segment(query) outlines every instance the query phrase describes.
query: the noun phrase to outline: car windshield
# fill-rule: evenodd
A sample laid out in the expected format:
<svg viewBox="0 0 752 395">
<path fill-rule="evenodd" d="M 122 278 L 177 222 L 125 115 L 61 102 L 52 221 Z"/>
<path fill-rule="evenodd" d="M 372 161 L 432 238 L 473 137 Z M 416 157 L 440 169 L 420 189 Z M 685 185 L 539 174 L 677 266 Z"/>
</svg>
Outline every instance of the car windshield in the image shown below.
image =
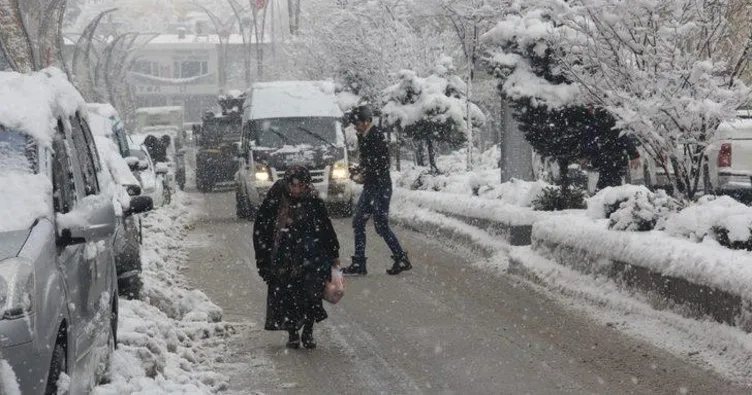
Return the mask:
<svg viewBox="0 0 752 395">
<path fill-rule="evenodd" d="M 148 159 L 145 153 L 145 152 L 140 149 L 132 149 L 131 148 L 130 153 L 131 156 L 136 158 L 140 161 L 147 161 Z"/>
<path fill-rule="evenodd" d="M 33 140 L 23 133 L 5 127 L 0 124 L 0 168 L 2 172 L 8 172 L 27 173 L 32 174 L 38 171 L 36 150 L 36 146 Z"/>
<path fill-rule="evenodd" d="M 336 133 L 336 118 L 321 118 L 299 117 L 297 118 L 283 118 L 254 120 L 252 125 L 257 137 L 257 142 L 260 146 L 267 147 L 281 147 L 285 145 L 300 145 L 304 144 L 316 146 L 335 144 L 337 140 Z"/>
</svg>

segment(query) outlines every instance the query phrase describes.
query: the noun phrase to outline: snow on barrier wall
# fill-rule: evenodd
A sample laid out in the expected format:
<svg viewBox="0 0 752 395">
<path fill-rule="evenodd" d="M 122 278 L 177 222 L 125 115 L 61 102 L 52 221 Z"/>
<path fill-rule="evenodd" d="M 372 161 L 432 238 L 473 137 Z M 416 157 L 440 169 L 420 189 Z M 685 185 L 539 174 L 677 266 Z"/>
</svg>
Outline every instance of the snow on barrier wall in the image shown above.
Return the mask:
<svg viewBox="0 0 752 395">
<path fill-rule="evenodd" d="M 750 333 L 752 329 L 752 252 L 730 250 L 715 244 L 698 243 L 670 236 L 662 232 L 625 232 L 608 230 L 604 223 L 569 213 L 547 213 L 505 204 L 489 199 L 482 199 L 465 195 L 406 190 L 397 188 L 394 195 L 395 204 L 408 203 L 452 217 L 470 225 L 488 230 L 499 235 L 512 245 L 532 245 L 533 250 L 565 266 L 593 275 L 605 275 L 623 285 L 656 295 L 691 310 L 691 315 L 698 317 L 710 316 L 719 321 L 738 326 Z"/>
</svg>

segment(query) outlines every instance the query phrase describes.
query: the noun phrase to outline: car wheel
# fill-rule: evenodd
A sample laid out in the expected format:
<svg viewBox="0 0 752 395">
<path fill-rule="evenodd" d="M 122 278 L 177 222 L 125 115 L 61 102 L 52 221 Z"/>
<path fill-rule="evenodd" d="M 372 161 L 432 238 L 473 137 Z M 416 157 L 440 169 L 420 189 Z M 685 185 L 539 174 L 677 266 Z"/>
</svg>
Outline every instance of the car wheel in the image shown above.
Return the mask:
<svg viewBox="0 0 752 395">
<path fill-rule="evenodd" d="M 45 395 L 57 395 L 59 380 L 63 374 L 68 374 L 67 355 L 67 342 L 65 330 L 61 330 L 58 334 L 56 342 L 54 347 L 50 364 L 45 392 Z"/>
<path fill-rule="evenodd" d="M 110 328 L 107 346 L 107 353 L 98 372 L 99 382 L 101 384 L 106 384 L 111 382 L 112 376 L 112 372 L 111 368 L 112 364 L 112 360 L 114 353 L 117 348 L 118 309 L 118 302 L 116 296 L 111 303 L 112 306 L 110 316 Z"/>
<path fill-rule="evenodd" d="M 143 283 L 139 274 L 134 276 L 129 277 L 120 281 L 118 286 L 119 290 L 119 295 L 124 297 L 129 300 L 138 300 L 140 297 L 140 293 L 143 287 Z"/>
</svg>

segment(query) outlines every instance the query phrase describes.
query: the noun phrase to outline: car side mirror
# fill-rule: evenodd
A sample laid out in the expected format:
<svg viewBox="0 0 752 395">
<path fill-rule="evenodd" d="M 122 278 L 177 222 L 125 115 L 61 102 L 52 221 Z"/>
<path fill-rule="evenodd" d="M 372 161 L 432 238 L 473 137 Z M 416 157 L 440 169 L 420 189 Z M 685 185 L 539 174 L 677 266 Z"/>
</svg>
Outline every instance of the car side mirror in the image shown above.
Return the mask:
<svg viewBox="0 0 752 395">
<path fill-rule="evenodd" d="M 128 216 L 145 212 L 153 210 L 153 201 L 152 197 L 148 196 L 135 196 L 130 199 L 130 205 L 128 209 L 125 214 Z"/>
<path fill-rule="evenodd" d="M 137 169 L 141 171 L 146 170 L 150 167 L 149 166 L 148 161 L 144 160 L 140 160 L 138 163 L 138 165 Z"/>
<path fill-rule="evenodd" d="M 114 233 L 116 218 L 114 207 L 111 201 L 106 200 L 100 201 L 97 196 L 93 196 L 89 201 L 86 200 L 91 197 L 84 198 L 80 205 L 69 213 L 57 215 L 57 224 L 59 231 L 59 235 L 57 244 L 61 246 L 67 246 L 106 239 Z"/>
<path fill-rule="evenodd" d="M 158 174 L 167 174 L 169 171 L 169 165 L 163 162 L 158 162 L 155 166 L 155 173 Z"/>
</svg>

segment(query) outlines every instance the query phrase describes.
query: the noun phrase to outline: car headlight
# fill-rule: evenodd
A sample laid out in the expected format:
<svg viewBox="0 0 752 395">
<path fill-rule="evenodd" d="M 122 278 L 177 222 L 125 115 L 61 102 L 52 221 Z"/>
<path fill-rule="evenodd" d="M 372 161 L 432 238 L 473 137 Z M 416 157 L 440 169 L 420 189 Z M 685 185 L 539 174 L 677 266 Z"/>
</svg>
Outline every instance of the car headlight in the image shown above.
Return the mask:
<svg viewBox="0 0 752 395">
<path fill-rule="evenodd" d="M 258 181 L 263 181 L 261 182 L 270 181 L 271 179 L 271 175 L 270 168 L 267 166 L 263 164 L 259 164 L 257 163 L 255 167 L 255 180 Z"/>
<path fill-rule="evenodd" d="M 16 319 L 26 316 L 32 311 L 34 290 L 35 283 L 34 278 L 34 272 L 32 264 L 29 260 L 22 258 L 12 258 L 4 261 L 0 262 L 0 320 L 5 319 L 9 320 Z"/>
<path fill-rule="evenodd" d="M 332 179 L 343 180 L 349 178 L 349 171 L 347 165 L 343 162 L 335 162 L 332 168 L 331 175 Z"/>
</svg>

